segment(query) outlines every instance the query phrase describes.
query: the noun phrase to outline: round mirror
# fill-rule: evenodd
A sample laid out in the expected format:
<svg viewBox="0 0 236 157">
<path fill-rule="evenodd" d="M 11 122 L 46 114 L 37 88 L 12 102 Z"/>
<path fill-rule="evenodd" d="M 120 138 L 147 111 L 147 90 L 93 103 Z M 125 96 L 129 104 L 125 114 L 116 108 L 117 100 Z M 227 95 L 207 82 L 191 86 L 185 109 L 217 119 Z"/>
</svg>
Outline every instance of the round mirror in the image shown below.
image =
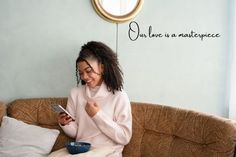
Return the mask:
<svg viewBox="0 0 236 157">
<path fill-rule="evenodd" d="M 124 22 L 129 20 L 135 17 L 140 10 L 143 4 L 143 0 L 92 0 L 93 7 L 100 16 L 111 22 Z"/>
</svg>

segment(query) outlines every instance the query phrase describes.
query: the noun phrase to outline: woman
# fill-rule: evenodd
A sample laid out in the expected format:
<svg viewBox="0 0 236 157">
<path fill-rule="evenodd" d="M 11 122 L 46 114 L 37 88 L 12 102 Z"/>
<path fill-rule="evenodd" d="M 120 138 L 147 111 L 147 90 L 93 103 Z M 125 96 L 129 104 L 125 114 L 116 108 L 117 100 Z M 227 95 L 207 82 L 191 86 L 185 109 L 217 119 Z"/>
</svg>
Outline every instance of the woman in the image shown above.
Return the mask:
<svg viewBox="0 0 236 157">
<path fill-rule="evenodd" d="M 123 79 L 117 56 L 108 46 L 100 42 L 91 41 L 84 45 L 82 47 L 76 62 L 76 67 L 77 87 L 72 89 L 68 99 L 67 108 L 68 112 L 72 115 L 75 121 L 72 118 L 65 114 L 60 114 L 58 118 L 58 122 L 66 134 L 74 138 L 78 141 L 88 142 L 92 144 L 93 147 L 110 146 L 115 148 L 113 153 L 108 156 L 115 157 L 122 157 L 122 152 L 123 148 L 130 140 L 132 133 L 132 119 L 130 102 L 127 95 L 123 90 Z"/>
</svg>

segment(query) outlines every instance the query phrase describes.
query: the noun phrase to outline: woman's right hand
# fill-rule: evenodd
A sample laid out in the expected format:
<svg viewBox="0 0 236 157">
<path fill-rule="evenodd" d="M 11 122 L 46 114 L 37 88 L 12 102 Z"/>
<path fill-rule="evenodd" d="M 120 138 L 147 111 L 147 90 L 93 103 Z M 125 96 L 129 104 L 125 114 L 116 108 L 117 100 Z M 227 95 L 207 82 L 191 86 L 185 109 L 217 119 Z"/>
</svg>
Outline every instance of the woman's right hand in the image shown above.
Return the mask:
<svg viewBox="0 0 236 157">
<path fill-rule="evenodd" d="M 72 121 L 73 121 L 71 117 L 66 114 L 66 113 L 63 112 L 59 114 L 58 117 L 58 123 L 62 125 L 62 126 L 67 125 Z"/>
</svg>

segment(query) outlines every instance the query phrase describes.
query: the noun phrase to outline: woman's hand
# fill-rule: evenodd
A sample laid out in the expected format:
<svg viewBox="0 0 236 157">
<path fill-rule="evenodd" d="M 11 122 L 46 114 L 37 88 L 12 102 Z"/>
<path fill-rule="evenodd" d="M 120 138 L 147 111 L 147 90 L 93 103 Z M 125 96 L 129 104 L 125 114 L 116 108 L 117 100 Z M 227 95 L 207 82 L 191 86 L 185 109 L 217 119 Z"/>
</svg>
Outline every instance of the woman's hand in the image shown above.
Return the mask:
<svg viewBox="0 0 236 157">
<path fill-rule="evenodd" d="M 67 125 L 72 121 L 73 121 L 71 117 L 66 114 L 66 113 L 63 112 L 59 114 L 58 117 L 58 123 L 62 125 L 62 126 Z"/>
<path fill-rule="evenodd" d="M 85 107 L 85 109 L 89 116 L 92 117 L 100 110 L 99 106 L 94 102 L 92 101 L 88 101 Z"/>
</svg>

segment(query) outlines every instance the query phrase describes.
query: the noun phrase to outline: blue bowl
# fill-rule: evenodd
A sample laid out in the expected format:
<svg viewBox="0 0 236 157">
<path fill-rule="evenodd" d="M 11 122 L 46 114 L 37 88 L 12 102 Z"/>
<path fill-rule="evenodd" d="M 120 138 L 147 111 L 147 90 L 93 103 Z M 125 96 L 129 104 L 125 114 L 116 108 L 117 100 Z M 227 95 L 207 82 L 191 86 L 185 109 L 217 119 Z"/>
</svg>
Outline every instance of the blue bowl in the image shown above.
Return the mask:
<svg viewBox="0 0 236 157">
<path fill-rule="evenodd" d="M 91 146 L 91 144 L 86 142 L 69 142 L 65 144 L 65 146 L 70 154 L 73 154 L 84 153 L 88 151 L 89 151 L 89 150 Z"/>
</svg>

